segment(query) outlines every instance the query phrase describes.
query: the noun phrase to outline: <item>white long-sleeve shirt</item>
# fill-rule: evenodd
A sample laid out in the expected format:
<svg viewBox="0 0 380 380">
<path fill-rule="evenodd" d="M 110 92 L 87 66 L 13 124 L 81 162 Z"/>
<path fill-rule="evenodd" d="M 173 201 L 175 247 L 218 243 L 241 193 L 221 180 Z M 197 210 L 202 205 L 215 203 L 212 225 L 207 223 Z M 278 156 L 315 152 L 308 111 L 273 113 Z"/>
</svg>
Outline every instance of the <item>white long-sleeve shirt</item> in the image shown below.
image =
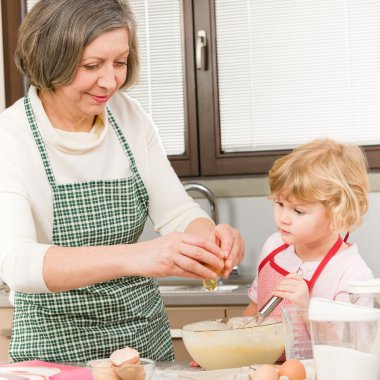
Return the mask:
<svg viewBox="0 0 380 380">
<path fill-rule="evenodd" d="M 23 99 L 21 99 L 0 114 L 0 277 L 9 285 L 12 290 L 33 293 L 48 292 L 43 276 L 43 267 L 44 255 L 52 243 L 52 228 L 53 220 L 52 193 L 42 161 L 25 113 Z M 132 151 L 140 175 L 149 195 L 149 216 L 153 223 L 155 231 L 164 234 L 173 231 L 183 231 L 193 219 L 208 216 L 187 194 L 167 159 L 154 123 L 137 102 L 124 93 L 119 92 L 109 101 L 108 106 L 121 128 Z M 63 131 L 52 126 L 34 87 L 30 87 L 29 94 L 36 121 L 45 144 L 47 152 L 57 184 L 124 178 L 129 176 L 131 172 L 127 158 L 118 139 L 109 122 L 102 114 L 89 133 Z"/>
</svg>

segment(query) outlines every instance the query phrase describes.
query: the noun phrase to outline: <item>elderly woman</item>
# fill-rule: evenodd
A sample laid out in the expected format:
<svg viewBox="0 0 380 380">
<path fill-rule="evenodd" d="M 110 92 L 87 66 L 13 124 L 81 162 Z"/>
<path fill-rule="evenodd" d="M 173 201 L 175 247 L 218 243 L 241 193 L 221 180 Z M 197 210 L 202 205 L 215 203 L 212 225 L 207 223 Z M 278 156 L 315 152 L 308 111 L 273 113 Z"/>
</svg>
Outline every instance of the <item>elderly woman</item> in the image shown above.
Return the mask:
<svg viewBox="0 0 380 380">
<path fill-rule="evenodd" d="M 0 115 L 0 275 L 11 288 L 15 309 L 10 355 L 16 361 L 35 359 L 62 362 L 80 362 L 108 356 L 115 350 L 127 346 L 135 348 L 142 356 L 157 360 L 173 360 L 173 354 L 167 319 L 155 277 L 178 276 L 197 278 L 215 278 L 215 273 L 207 267 L 224 268 L 224 277 L 243 256 L 244 245 L 238 231 L 225 224 L 216 226 L 186 193 L 167 160 L 154 124 L 137 102 L 121 91 L 137 81 L 139 69 L 139 57 L 135 20 L 127 0 L 40 0 L 28 14 L 20 27 L 15 63 L 31 84 L 28 94 Z M 148 215 L 162 236 L 154 240 L 137 243 Z"/>
</svg>

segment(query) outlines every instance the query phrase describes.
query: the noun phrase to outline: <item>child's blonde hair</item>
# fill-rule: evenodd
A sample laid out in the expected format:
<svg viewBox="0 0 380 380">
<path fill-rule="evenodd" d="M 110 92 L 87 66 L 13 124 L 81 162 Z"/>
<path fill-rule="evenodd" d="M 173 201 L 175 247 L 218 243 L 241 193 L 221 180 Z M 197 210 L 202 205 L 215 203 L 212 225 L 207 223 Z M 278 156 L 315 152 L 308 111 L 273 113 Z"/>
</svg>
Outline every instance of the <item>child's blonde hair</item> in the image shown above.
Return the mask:
<svg viewBox="0 0 380 380">
<path fill-rule="evenodd" d="M 351 231 L 361 224 L 364 215 L 367 211 L 368 207 L 367 193 L 369 189 L 367 170 L 367 162 L 363 151 L 357 145 L 339 143 L 330 139 L 318 139 L 303 145 L 277 160 L 270 171 L 268 180 L 272 199 L 274 194 L 280 194 L 285 197 L 294 196 L 298 201 L 311 202 L 319 201 L 323 203 L 330 215 L 333 229 L 339 231 Z"/>
</svg>

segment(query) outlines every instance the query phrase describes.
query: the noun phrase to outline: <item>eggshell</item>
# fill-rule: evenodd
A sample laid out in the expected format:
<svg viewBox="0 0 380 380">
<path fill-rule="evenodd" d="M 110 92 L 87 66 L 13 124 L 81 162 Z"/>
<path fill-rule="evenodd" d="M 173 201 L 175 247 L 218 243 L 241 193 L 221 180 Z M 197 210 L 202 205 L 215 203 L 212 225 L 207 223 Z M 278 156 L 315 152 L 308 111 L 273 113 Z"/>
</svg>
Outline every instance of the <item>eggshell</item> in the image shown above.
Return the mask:
<svg viewBox="0 0 380 380">
<path fill-rule="evenodd" d="M 305 368 L 301 362 L 296 359 L 291 359 L 286 361 L 281 365 L 281 366 L 279 370 L 279 376 L 286 376 L 291 380 L 305 380 L 306 378 L 306 372 Z"/>
<path fill-rule="evenodd" d="M 279 375 L 272 365 L 270 365 L 264 364 L 257 368 L 253 375 L 252 380 L 277 380 L 279 379 Z"/>
<path fill-rule="evenodd" d="M 115 351 L 111 354 L 110 359 L 111 361 L 114 366 L 120 366 L 125 363 L 132 364 L 139 364 L 140 358 L 139 352 L 131 348 L 127 347 Z"/>
<path fill-rule="evenodd" d="M 124 348 L 115 351 L 111 354 L 110 359 L 112 363 L 112 368 L 115 374 L 119 380 L 145 380 L 145 372 L 144 367 L 139 365 L 140 363 L 140 357 L 139 352 L 129 347 Z"/>
</svg>

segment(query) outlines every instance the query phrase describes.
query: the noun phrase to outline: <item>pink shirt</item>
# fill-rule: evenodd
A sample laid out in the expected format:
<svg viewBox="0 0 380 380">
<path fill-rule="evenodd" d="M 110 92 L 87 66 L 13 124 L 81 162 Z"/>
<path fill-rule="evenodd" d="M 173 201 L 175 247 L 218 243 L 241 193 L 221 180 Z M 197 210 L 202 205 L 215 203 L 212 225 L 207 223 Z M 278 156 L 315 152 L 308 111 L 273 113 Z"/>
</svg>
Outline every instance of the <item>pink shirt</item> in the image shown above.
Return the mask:
<svg viewBox="0 0 380 380">
<path fill-rule="evenodd" d="M 339 252 L 329 261 L 317 280 L 311 292 L 311 297 L 318 297 L 342 301 L 349 301 L 348 288 L 350 282 L 354 280 L 365 280 L 373 278 L 372 272 L 361 257 L 355 244 Z M 274 259 L 274 262 L 289 272 L 299 272 L 305 280 L 310 280 L 313 274 L 320 262 L 316 261 L 304 262 L 298 257 L 294 251 L 294 246 L 290 246 L 277 254 Z M 275 233 L 268 238 L 264 245 L 259 258 L 258 267 L 265 257 L 271 253 L 276 248 L 283 244 L 283 242 L 279 233 Z M 248 291 L 248 295 L 251 300 L 257 303 L 257 272 L 256 277 Z"/>
</svg>

